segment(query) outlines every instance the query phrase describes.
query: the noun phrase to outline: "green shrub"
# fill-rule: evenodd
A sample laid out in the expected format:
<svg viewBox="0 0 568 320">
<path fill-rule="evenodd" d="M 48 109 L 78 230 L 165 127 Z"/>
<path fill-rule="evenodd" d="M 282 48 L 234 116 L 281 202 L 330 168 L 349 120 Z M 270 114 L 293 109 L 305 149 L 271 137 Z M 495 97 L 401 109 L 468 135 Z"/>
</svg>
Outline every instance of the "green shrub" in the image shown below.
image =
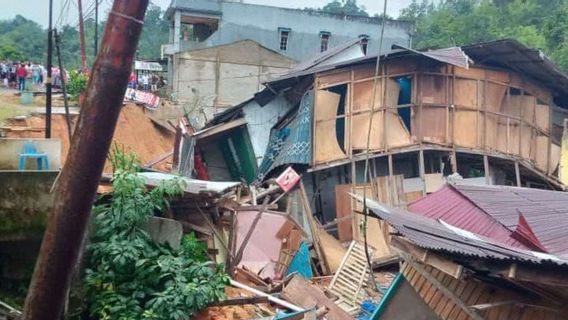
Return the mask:
<svg viewBox="0 0 568 320">
<path fill-rule="evenodd" d="M 86 90 L 88 82 L 88 76 L 83 73 L 76 71 L 70 71 L 67 86 L 67 92 L 71 100 L 78 100 L 80 94 Z"/>
<path fill-rule="evenodd" d="M 188 236 L 179 250 L 153 242 L 142 227 L 155 212 L 167 206 L 167 200 L 181 194 L 180 181 L 169 181 L 149 191 L 145 188 L 143 178 L 136 175 L 135 157 L 123 154 L 119 148 L 114 148 L 113 163 L 121 166 L 114 169 L 113 180 L 113 196 L 110 203 L 97 205 L 94 209 L 96 229 L 89 251 L 90 255 L 84 281 L 90 315 L 95 318 L 124 320 L 129 319 L 159 319 L 170 320 L 187 319 L 210 303 L 224 298 L 224 287 L 228 280 L 222 265 L 214 267 L 212 262 L 202 259 L 205 249 L 199 246 L 194 236 Z"/>
</svg>

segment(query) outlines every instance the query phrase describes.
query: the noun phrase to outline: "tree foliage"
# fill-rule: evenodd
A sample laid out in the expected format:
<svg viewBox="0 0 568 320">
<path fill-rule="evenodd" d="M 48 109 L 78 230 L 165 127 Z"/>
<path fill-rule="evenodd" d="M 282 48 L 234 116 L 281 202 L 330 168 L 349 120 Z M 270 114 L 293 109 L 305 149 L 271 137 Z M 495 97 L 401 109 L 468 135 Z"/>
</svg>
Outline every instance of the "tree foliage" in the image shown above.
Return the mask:
<svg viewBox="0 0 568 320">
<path fill-rule="evenodd" d="M 416 32 L 414 36 L 414 47 L 419 49 L 424 48 L 437 48 L 458 45 L 462 45 L 505 38 L 513 38 L 530 47 L 541 49 L 560 65 L 564 70 L 568 70 L 568 46 L 564 45 L 568 39 L 568 0 L 441 0 L 435 4 L 430 0 L 413 0 L 409 6 L 401 11 L 401 18 L 416 21 Z"/>
<path fill-rule="evenodd" d="M 211 302 L 224 298 L 224 286 L 228 279 L 221 266 L 215 267 L 204 259 L 202 246 L 198 245 L 195 237 L 188 236 L 180 250 L 175 250 L 168 246 L 154 243 L 142 227 L 155 212 L 163 209 L 167 204 L 167 200 L 181 193 L 180 182 L 175 180 L 161 185 L 149 191 L 145 187 L 143 179 L 134 173 L 138 167 L 134 156 L 116 149 L 111 161 L 116 166 L 113 175 L 113 196 L 110 203 L 97 205 L 94 209 L 95 223 L 95 233 L 89 248 L 89 258 L 85 281 L 89 312 L 92 317 L 99 319 L 157 319 L 172 320 L 187 319 Z"/>
<path fill-rule="evenodd" d="M 39 24 L 18 14 L 15 18 L 8 20 L 0 20 L 0 60 L 5 59 L 17 61 L 24 60 L 45 63 L 47 55 L 47 29 L 42 28 Z M 163 18 L 164 12 L 158 5 L 150 4 L 146 12 L 145 21 L 138 48 L 137 57 L 141 59 L 155 59 L 160 57 L 161 45 L 168 43 L 169 26 L 168 21 Z M 61 38 L 60 47 L 64 68 L 77 69 L 81 67 L 80 44 L 78 26 L 66 25 L 62 26 L 55 26 Z M 94 39 L 95 27 L 98 28 L 99 40 L 99 48 L 105 26 L 107 21 L 99 21 L 97 27 L 93 18 L 88 18 L 84 20 L 85 40 L 85 46 L 88 66 L 92 66 L 95 57 L 94 50 Z"/>
<path fill-rule="evenodd" d="M 366 10 L 365 6 L 357 4 L 357 0 L 333 0 L 321 8 L 305 8 L 305 10 L 319 12 L 335 14 L 344 15 L 350 15 L 365 16 L 365 17 L 369 16 Z"/>
</svg>

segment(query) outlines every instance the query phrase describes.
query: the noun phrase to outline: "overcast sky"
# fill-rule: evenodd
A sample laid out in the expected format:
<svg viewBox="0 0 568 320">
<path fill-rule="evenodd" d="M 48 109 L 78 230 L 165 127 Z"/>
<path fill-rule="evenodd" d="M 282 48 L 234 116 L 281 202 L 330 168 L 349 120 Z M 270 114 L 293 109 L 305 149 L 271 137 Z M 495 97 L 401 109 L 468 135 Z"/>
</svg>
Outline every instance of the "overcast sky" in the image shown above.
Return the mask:
<svg viewBox="0 0 568 320">
<path fill-rule="evenodd" d="M 10 19 L 19 14 L 29 19 L 31 19 L 47 27 L 48 21 L 48 0 L 1 0 L 2 4 L 0 7 L 0 19 Z M 72 25 L 76 25 L 77 21 L 77 0 L 53 0 L 54 6 L 54 25 L 68 24 Z M 321 7 L 332 0 L 244 0 L 245 3 L 251 3 L 294 8 L 315 7 Z M 358 0 L 358 3 L 365 6 L 371 15 L 382 12 L 384 0 Z M 412 0 L 390 0 L 388 3 L 387 11 L 390 16 L 397 17 L 400 9 L 406 7 Z M 94 16 L 94 4 L 96 0 L 82 0 L 84 14 L 88 17 Z M 100 18 L 106 18 L 106 13 L 113 0 L 98 0 L 100 4 Z M 152 0 L 152 2 L 165 9 L 170 5 L 171 0 Z"/>
</svg>

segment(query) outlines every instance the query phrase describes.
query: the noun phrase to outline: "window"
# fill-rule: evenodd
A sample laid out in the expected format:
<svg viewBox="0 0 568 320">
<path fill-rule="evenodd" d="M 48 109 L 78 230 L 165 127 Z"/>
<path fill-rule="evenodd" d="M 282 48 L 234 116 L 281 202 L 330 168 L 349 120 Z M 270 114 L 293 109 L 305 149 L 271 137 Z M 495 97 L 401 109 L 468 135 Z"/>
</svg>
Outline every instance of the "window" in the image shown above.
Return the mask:
<svg viewBox="0 0 568 320">
<path fill-rule="evenodd" d="M 320 46 L 320 52 L 323 52 L 327 50 L 328 49 L 328 45 L 331 34 L 329 32 L 325 32 L 324 31 L 320 32 L 321 43 Z"/>
<path fill-rule="evenodd" d="M 289 34 L 291 29 L 287 28 L 279 28 L 280 38 L 280 50 L 285 51 L 287 50 Z"/>
</svg>

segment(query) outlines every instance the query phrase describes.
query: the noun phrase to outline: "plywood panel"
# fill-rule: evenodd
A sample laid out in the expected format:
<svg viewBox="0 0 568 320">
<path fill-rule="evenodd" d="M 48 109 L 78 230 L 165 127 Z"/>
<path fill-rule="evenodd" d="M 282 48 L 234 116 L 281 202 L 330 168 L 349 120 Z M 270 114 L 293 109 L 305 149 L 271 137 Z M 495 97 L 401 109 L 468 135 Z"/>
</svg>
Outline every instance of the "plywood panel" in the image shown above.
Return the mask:
<svg viewBox="0 0 568 320">
<path fill-rule="evenodd" d="M 387 237 L 388 233 L 388 224 L 373 217 L 368 217 L 366 230 L 367 234 L 367 241 L 369 245 L 375 249 L 375 258 L 378 258 L 391 255 L 391 251 Z M 364 215 L 354 212 L 356 229 L 354 231 L 354 238 L 358 240 L 362 241 L 364 237 L 362 231 L 364 223 Z M 370 184 L 366 187 L 362 185 L 355 186 L 355 194 L 362 196 L 366 194 L 369 199 L 377 199 L 373 194 Z M 363 207 L 361 203 L 357 202 L 355 207 L 355 211 L 362 212 Z"/>
<path fill-rule="evenodd" d="M 352 216 L 352 212 L 351 208 L 352 202 L 352 197 L 347 193 L 351 192 L 352 186 L 351 184 L 345 184 L 341 185 L 336 185 L 335 187 L 336 217 L 338 220 L 337 228 L 338 226 L 338 234 L 339 240 L 344 241 L 353 240 L 352 223 L 352 218 L 347 218 Z"/>
<path fill-rule="evenodd" d="M 454 87 L 454 99 L 453 104 L 456 106 L 465 107 L 473 109 L 477 109 L 478 103 L 478 95 L 477 86 L 478 80 L 455 79 L 453 89 Z"/>
<path fill-rule="evenodd" d="M 533 131 L 535 130 L 531 127 L 527 125 L 523 124 L 524 125 L 520 128 L 521 132 L 521 140 L 520 153 L 521 157 L 525 158 L 526 159 L 530 159 L 531 157 L 531 150 L 534 149 L 533 136 L 534 136 Z"/>
<path fill-rule="evenodd" d="M 536 137 L 536 159 L 535 164 L 537 168 L 543 171 L 547 171 L 548 153 L 548 137 L 546 136 L 540 135 Z"/>
<path fill-rule="evenodd" d="M 498 122 L 499 116 L 492 114 L 487 114 L 481 121 L 487 121 L 486 125 L 481 127 L 485 128 L 486 147 L 491 150 L 498 150 L 498 140 L 502 140 L 502 137 L 498 136 Z"/>
<path fill-rule="evenodd" d="M 561 151 L 561 147 L 560 146 L 553 143 L 551 145 L 551 153 L 549 161 L 550 163 L 549 170 L 548 174 L 553 174 L 556 170 L 558 167 L 560 160 Z"/>
<path fill-rule="evenodd" d="M 415 71 L 417 67 L 416 65 L 417 63 L 416 59 L 412 58 L 407 59 L 401 58 L 403 59 L 392 60 L 387 63 L 387 73 L 390 75 L 398 74 L 411 73 Z"/>
<path fill-rule="evenodd" d="M 317 90 L 316 102 L 314 110 L 314 118 L 316 122 L 315 127 L 315 134 L 314 157 L 315 163 L 320 163 L 345 158 L 346 156 L 338 144 L 336 137 L 336 122 L 335 118 L 337 114 L 338 105 L 340 99 L 340 95 L 324 90 Z"/>
<path fill-rule="evenodd" d="M 442 174 L 440 173 L 433 173 L 431 174 L 425 174 L 425 181 L 426 191 L 427 193 L 431 193 L 436 191 L 440 189 L 445 183 L 445 179 L 444 179 Z"/>
<path fill-rule="evenodd" d="M 447 107 L 434 107 L 422 106 L 422 112 L 417 107 L 417 109 L 412 118 L 413 135 L 426 142 L 443 143 L 450 142 L 446 141 L 447 129 Z M 422 120 L 423 127 L 419 126 Z"/>
<path fill-rule="evenodd" d="M 477 147 L 478 135 L 478 111 L 460 110 L 455 110 L 454 137 L 455 141 L 453 143 L 459 146 L 473 148 Z"/>
<path fill-rule="evenodd" d="M 547 105 L 537 104 L 535 110 L 535 123 L 537 127 L 544 131 L 548 133 L 550 128 L 549 125 L 550 111 L 550 107 Z"/>
<path fill-rule="evenodd" d="M 383 111 L 378 110 L 382 105 L 382 80 L 377 80 L 374 96 L 374 103 L 372 104 L 373 96 L 373 80 L 357 83 L 353 84 L 353 99 L 352 112 L 357 114 L 352 116 L 352 149 L 357 150 L 366 150 L 369 128 L 371 124 L 371 131 L 369 145 L 370 149 L 374 150 L 383 148 L 384 123 L 383 120 Z M 410 143 L 410 135 L 401 121 L 395 110 L 388 110 L 387 115 L 389 140 L 387 141 L 390 146 L 402 146 Z M 387 106 L 393 107 L 397 105 L 399 86 L 395 80 L 388 79 L 386 87 L 386 100 Z M 372 124 L 370 114 L 371 106 L 373 105 L 374 112 L 372 118 Z M 365 113 L 357 113 L 362 111 L 368 111 Z"/>
<path fill-rule="evenodd" d="M 396 147 L 406 146 L 411 144 L 411 138 L 410 134 L 403 121 L 399 116 L 397 110 L 389 110 L 386 112 L 387 120 L 386 118 L 387 130 L 387 144 L 389 148 Z"/>
<path fill-rule="evenodd" d="M 370 113 L 355 115 L 352 118 L 352 138 L 351 145 L 353 150 L 366 150 L 367 144 L 367 137 L 369 133 L 369 127 L 371 124 L 371 130 L 369 144 L 369 149 L 374 150 L 381 149 L 383 145 L 383 129 L 382 125 L 383 121 L 382 111 L 376 111 L 373 115 L 372 124 L 370 118 Z"/>
<path fill-rule="evenodd" d="M 489 83 L 485 84 L 487 85 L 481 84 L 482 88 L 480 88 L 483 92 L 487 87 L 487 93 L 485 96 L 485 106 L 486 110 L 496 112 L 500 112 L 501 106 L 503 103 L 507 89 L 507 87 L 505 86 L 487 82 Z"/>
<path fill-rule="evenodd" d="M 446 104 L 446 80 L 444 76 L 422 75 L 421 78 L 421 98 L 423 103 L 428 104 Z"/>
</svg>

